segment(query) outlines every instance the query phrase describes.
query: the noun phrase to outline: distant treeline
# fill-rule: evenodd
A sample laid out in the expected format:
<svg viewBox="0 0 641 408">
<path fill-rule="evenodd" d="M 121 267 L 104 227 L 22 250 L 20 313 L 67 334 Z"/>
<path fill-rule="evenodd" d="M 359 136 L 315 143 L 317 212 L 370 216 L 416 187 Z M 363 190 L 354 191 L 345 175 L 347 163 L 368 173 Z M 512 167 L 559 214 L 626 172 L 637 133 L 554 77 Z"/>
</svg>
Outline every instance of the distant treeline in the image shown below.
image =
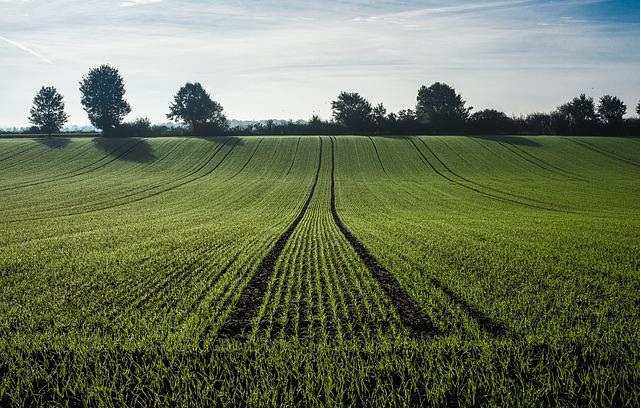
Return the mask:
<svg viewBox="0 0 641 408">
<path fill-rule="evenodd" d="M 124 82 L 117 69 L 106 64 L 89 71 L 80 82 L 81 102 L 93 126 L 101 130 L 104 136 L 119 137 L 248 135 L 325 134 L 337 135 L 344 134 L 525 134 L 639 136 L 639 103 L 636 107 L 637 118 L 624 118 L 628 108 L 617 96 L 605 95 L 596 101 L 583 93 L 549 113 L 534 113 L 523 116 L 510 116 L 493 108 L 474 111 L 450 85 L 437 82 L 428 87 L 423 85 L 418 91 L 415 108 L 389 113 L 382 103 L 375 105 L 356 92 L 341 92 L 331 104 L 332 118 L 327 121 L 315 115 L 306 121 L 263 121 L 244 126 L 230 127 L 221 104 L 213 100 L 200 83 L 187 83 L 179 89 L 169 107 L 167 118 L 177 122 L 179 126 L 153 125 L 148 118 L 139 118 L 130 122 L 123 122 L 124 117 L 132 111 L 124 96 Z M 63 98 L 53 86 L 42 87 L 35 97 L 29 119 L 33 126 L 25 133 L 57 134 L 69 118 L 64 110 Z"/>
</svg>

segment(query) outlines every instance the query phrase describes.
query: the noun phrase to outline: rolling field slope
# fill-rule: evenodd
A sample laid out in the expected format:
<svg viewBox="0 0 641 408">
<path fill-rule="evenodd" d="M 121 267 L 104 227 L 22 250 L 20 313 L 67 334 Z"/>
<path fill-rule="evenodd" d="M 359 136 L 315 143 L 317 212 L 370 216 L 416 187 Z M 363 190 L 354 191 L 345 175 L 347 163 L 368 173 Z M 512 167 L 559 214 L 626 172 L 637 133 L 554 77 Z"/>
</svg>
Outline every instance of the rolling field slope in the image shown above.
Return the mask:
<svg viewBox="0 0 641 408">
<path fill-rule="evenodd" d="M 443 406 L 635 406 L 639 397 L 639 139 L 580 137 L 290 137 L 0 140 L 0 406 L 168 406 L 268 406 Z"/>
</svg>

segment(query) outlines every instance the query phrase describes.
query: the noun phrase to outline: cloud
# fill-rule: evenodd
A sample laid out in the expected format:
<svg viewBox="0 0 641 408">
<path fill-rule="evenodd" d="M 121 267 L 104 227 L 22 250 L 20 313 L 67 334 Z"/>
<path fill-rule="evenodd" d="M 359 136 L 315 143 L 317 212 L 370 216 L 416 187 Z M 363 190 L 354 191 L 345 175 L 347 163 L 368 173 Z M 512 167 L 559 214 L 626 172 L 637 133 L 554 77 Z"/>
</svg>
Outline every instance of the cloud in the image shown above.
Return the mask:
<svg viewBox="0 0 641 408">
<path fill-rule="evenodd" d="M 53 62 L 46 57 L 27 47 L 22 44 L 19 43 L 11 40 L 7 38 L 0 36 L 0 40 L 2 40 L 28 53 L 32 55 L 49 64 L 53 64 Z"/>
<path fill-rule="evenodd" d="M 520 0 L 516 1 L 505 1 L 474 3 L 470 3 L 448 6 L 423 8 L 400 12 L 375 15 L 366 17 L 357 17 L 352 20 L 356 21 L 369 21 L 367 22 L 379 21 L 402 22 L 410 18 L 415 18 L 429 15 L 442 14 L 459 13 L 509 7 L 533 3 L 533 0 Z"/>
<path fill-rule="evenodd" d="M 508 1 L 504 0 L 402 0 L 361 0 L 310 2 L 295 0 L 189 0 L 179 1 L 137 0 L 48 0 L 33 8 L 34 1 L 1 2 L 0 34 L 55 57 L 55 67 L 42 63 L 42 58 L 15 58 L 17 45 L 0 46 L 0 65 L 5 74 L 0 79 L 0 125 L 24 124 L 35 88 L 51 82 L 64 94 L 72 123 L 87 124 L 76 83 L 88 69 L 106 62 L 116 66 L 125 79 L 128 99 L 134 110 L 132 116 L 148 116 L 153 121 L 165 121 L 166 107 L 180 85 L 188 81 L 200 81 L 233 118 L 306 118 L 313 112 L 328 117 L 331 100 L 342 90 L 354 90 L 394 111 L 413 106 L 418 86 L 439 80 L 456 87 L 473 107 L 495 107 L 514 114 L 549 110 L 581 92 L 617 94 L 631 106 L 638 101 L 639 67 L 639 23 L 629 18 L 638 7 L 611 10 L 613 3 L 585 0 Z M 361 15 L 360 23 L 352 20 Z"/>
<path fill-rule="evenodd" d="M 124 1 L 120 3 L 121 7 L 130 7 L 134 6 L 150 4 L 157 3 L 161 2 L 163 0 L 127 0 L 129 1 Z"/>
</svg>

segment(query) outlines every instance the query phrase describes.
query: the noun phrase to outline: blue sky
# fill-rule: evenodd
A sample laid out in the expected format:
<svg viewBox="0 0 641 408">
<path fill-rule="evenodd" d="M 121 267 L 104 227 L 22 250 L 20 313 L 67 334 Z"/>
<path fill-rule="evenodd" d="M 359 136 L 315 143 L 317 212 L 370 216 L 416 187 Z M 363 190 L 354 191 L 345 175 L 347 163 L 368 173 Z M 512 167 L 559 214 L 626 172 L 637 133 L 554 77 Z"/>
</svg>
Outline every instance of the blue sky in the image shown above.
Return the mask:
<svg viewBox="0 0 641 408">
<path fill-rule="evenodd" d="M 33 96 L 41 85 L 55 85 L 64 96 L 71 124 L 89 124 L 80 104 L 78 81 L 88 69 L 106 62 L 118 67 L 125 80 L 126 96 L 133 108 L 130 118 L 146 116 L 155 122 L 164 122 L 173 93 L 187 81 L 200 81 L 224 107 L 228 117 L 238 119 L 307 119 L 313 114 L 330 117 L 330 102 L 342 90 L 357 91 L 375 103 L 382 102 L 392 111 L 413 107 L 418 87 L 440 80 L 453 85 L 476 110 L 491 107 L 513 114 L 550 110 L 582 92 L 597 97 L 609 92 L 625 99 L 631 114 L 639 98 L 639 1 L 556 0 L 536 1 L 521 0 L 417 1 L 362 0 L 309 2 L 305 1 L 95 0 L 0 0 L 0 127 L 25 125 Z"/>
</svg>

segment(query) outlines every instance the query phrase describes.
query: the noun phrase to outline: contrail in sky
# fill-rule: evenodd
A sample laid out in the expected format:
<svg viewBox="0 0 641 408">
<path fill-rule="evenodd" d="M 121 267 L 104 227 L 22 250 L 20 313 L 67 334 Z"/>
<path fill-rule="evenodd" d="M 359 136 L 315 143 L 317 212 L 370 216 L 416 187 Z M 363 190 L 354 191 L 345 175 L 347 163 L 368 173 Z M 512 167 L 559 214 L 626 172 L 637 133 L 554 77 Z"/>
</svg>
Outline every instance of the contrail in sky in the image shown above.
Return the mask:
<svg viewBox="0 0 641 408">
<path fill-rule="evenodd" d="M 0 40 L 2 40 L 16 47 L 21 49 L 26 52 L 36 57 L 49 64 L 53 64 L 53 62 L 44 56 L 29 48 L 17 42 L 11 40 L 7 38 L 0 36 Z"/>
</svg>

